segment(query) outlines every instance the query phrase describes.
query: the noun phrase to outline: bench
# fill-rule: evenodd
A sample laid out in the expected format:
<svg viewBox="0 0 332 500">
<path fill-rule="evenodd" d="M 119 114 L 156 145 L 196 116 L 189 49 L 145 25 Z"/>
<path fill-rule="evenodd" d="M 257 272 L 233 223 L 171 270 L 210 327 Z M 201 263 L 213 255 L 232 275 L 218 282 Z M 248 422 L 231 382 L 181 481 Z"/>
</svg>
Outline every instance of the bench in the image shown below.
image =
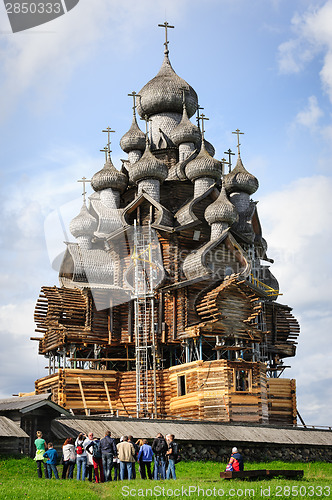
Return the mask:
<svg viewBox="0 0 332 500">
<path fill-rule="evenodd" d="M 262 479 L 270 479 L 276 477 L 281 477 L 291 479 L 301 479 L 304 474 L 304 470 L 268 470 L 264 469 L 262 470 L 258 470 L 236 471 L 228 471 L 220 472 L 220 479 L 247 479 L 251 480 Z"/>
</svg>

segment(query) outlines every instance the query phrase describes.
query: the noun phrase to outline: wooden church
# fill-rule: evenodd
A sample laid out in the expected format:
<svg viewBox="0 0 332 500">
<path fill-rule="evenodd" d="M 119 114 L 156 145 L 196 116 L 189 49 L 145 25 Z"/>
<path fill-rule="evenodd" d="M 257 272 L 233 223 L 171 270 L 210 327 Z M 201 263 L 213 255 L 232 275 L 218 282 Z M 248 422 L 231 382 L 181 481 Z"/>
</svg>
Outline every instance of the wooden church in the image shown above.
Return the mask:
<svg viewBox="0 0 332 500">
<path fill-rule="evenodd" d="M 231 165 L 231 149 L 227 151 L 228 161 L 215 159 L 215 147 L 204 138 L 204 115 L 200 113 L 196 91 L 173 70 L 169 57 L 167 30 L 170 26 L 165 22 L 166 41 L 163 61 L 158 74 L 137 93 L 130 94 L 134 101 L 132 125 L 120 141 L 121 148 L 128 156 L 119 171 L 114 167 L 110 154 L 110 127 L 105 152 L 105 165 L 90 179 L 93 192 L 84 202 L 80 212 L 69 224 L 73 240 L 67 243 L 59 275 L 60 286 L 42 287 L 35 311 L 40 354 L 48 358 L 48 375 L 35 382 L 36 393 L 51 392 L 53 401 L 76 414 L 106 414 L 150 418 L 190 419 L 214 421 L 295 424 L 297 415 L 295 380 L 284 378 L 287 359 L 295 355 L 299 326 L 289 306 L 278 303 L 279 285 L 269 268 L 272 261 L 268 257 L 255 202 L 251 197 L 258 188 L 258 180 L 244 168 L 240 153 L 240 131 L 236 130 L 238 151 L 235 167 Z M 138 126 L 136 113 L 147 122 L 145 134 Z"/>
</svg>

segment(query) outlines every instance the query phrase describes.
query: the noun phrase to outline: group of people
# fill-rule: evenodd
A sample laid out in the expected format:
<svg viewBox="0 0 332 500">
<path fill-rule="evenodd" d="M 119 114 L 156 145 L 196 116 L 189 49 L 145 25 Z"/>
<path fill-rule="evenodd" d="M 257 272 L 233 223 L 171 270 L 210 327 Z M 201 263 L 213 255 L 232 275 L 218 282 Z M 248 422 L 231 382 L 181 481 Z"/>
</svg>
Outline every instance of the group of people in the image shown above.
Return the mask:
<svg viewBox="0 0 332 500">
<path fill-rule="evenodd" d="M 62 448 L 62 479 L 73 479 L 75 465 L 77 465 L 76 479 L 84 481 L 86 478 L 97 483 L 115 480 L 136 479 L 136 461 L 139 465 L 139 471 L 141 479 L 176 479 L 175 464 L 180 460 L 179 447 L 174 440 L 174 435 L 169 434 L 165 437 L 159 432 L 151 446 L 146 439 L 140 439 L 134 443 L 133 436 L 122 436 L 118 444 L 108 430 L 102 439 L 96 438 L 91 431 L 87 435 L 80 433 L 75 441 L 70 437 L 66 439 Z M 58 454 L 52 443 L 48 443 L 43 439 L 41 431 L 37 431 L 37 437 L 35 441 L 36 451 L 35 459 L 37 466 L 38 477 L 42 479 L 42 467 L 43 465 L 45 478 L 51 479 L 53 473 L 55 478 L 60 479 L 57 468 Z"/>
</svg>

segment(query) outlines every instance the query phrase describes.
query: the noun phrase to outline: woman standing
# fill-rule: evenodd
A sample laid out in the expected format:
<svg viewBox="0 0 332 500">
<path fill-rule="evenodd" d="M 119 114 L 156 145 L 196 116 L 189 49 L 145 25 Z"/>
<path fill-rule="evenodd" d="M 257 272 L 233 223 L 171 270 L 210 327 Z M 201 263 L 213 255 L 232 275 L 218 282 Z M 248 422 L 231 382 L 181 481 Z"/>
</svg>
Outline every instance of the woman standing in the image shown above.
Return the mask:
<svg viewBox="0 0 332 500">
<path fill-rule="evenodd" d="M 75 447 L 73 443 L 73 439 L 71 438 L 67 438 L 64 443 L 64 444 L 62 448 L 63 454 L 63 464 L 62 479 L 66 479 L 67 473 L 68 470 L 68 479 L 73 479 L 73 473 L 75 465 L 76 459 Z"/>
<path fill-rule="evenodd" d="M 81 480 L 84 481 L 86 476 L 87 459 L 87 455 L 84 448 L 84 444 L 86 437 L 83 433 L 80 433 L 77 438 L 75 444 L 77 457 L 77 480 L 83 479 Z M 81 474 L 81 470 L 82 472 L 82 477 Z"/>
<path fill-rule="evenodd" d="M 47 467 L 43 456 L 46 450 L 47 450 L 47 446 L 45 441 L 42 437 L 42 432 L 37 430 L 36 435 L 37 437 L 34 444 L 35 444 L 36 448 L 36 454 L 34 460 L 36 461 L 38 478 L 42 478 L 42 471 L 41 464 L 43 463 L 45 478 L 49 478 L 48 477 Z"/>
</svg>

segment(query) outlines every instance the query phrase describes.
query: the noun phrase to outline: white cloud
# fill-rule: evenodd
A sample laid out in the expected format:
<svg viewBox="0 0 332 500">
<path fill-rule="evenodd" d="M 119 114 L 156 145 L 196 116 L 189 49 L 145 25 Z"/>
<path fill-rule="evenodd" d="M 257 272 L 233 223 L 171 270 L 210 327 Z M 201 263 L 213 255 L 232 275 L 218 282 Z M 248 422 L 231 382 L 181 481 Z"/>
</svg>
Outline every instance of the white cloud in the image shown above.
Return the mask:
<svg viewBox="0 0 332 500">
<path fill-rule="evenodd" d="M 19 304 L 7 304 L 0 307 L 0 328 L 5 331 L 10 335 L 20 336 L 27 338 L 33 335 L 35 328 L 33 317 L 33 313 L 35 302 L 31 300 L 21 301 Z"/>
<path fill-rule="evenodd" d="M 298 73 L 304 68 L 306 64 L 314 58 L 316 54 L 321 52 L 325 54 L 320 75 L 322 83 L 332 102 L 332 32 L 331 28 L 332 22 L 332 0 L 327 0 L 323 6 L 309 9 L 302 15 L 296 14 L 292 20 L 293 30 L 297 36 L 283 43 L 279 47 L 279 68 L 282 73 Z"/>
<path fill-rule="evenodd" d="M 288 363 L 294 367 L 284 376 L 297 379 L 298 404 L 300 412 L 308 424 L 331 425 L 330 418 L 332 401 L 326 398 L 326 391 L 332 379 L 332 352 L 330 342 L 330 336 L 332 325 L 332 290 L 330 285 L 332 277 L 332 270 L 330 258 L 330 250 L 332 246 L 332 229 L 331 225 L 332 211 L 330 202 L 332 186 L 332 178 L 323 176 L 303 178 L 287 186 L 281 191 L 270 194 L 261 200 L 259 209 L 264 235 L 269 245 L 268 255 L 276 260 L 271 269 L 279 281 L 282 295 L 278 300 L 294 308 L 294 315 L 300 320 L 301 330 L 297 356 Z M 309 399 L 314 393 L 315 405 L 309 405 Z"/>
<path fill-rule="evenodd" d="M 137 44 L 142 43 L 139 35 L 145 27 L 151 26 L 151 19 L 165 13 L 164 2 L 160 0 L 125 0 L 121 2 L 111 2 L 107 0 L 82 1 L 68 13 L 44 25 L 19 33 L 4 36 L 0 48 L 0 92 L 1 120 L 5 119 L 20 103 L 21 98 L 28 95 L 30 103 L 34 110 L 42 109 L 44 113 L 50 106 L 59 99 L 72 74 L 97 49 L 101 51 L 103 47 L 121 45 L 121 50 L 124 55 L 128 51 L 137 52 Z M 176 0 L 168 0 L 167 9 L 169 17 L 183 16 L 188 4 L 192 7 L 199 0 L 184 0 L 180 3 Z M 9 30 L 9 22 L 2 28 Z M 86 67 L 81 69 L 87 71 Z"/>
<path fill-rule="evenodd" d="M 312 131 L 316 130 L 319 120 L 324 114 L 320 107 L 319 108 L 318 102 L 316 96 L 311 96 L 308 98 L 308 102 L 305 108 L 297 114 L 294 120 L 293 124 L 294 126 L 299 125 L 306 127 Z"/>
</svg>

